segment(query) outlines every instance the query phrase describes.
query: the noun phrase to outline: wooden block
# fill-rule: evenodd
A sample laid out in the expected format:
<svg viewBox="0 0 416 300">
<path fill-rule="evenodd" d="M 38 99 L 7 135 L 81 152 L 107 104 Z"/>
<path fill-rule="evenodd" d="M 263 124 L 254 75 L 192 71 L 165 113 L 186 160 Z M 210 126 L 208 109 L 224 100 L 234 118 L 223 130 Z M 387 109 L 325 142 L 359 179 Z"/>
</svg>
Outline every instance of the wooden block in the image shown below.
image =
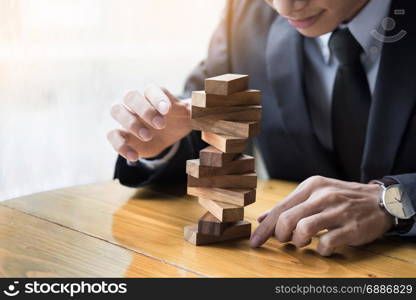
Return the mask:
<svg viewBox="0 0 416 300">
<path fill-rule="evenodd" d="M 253 157 L 246 155 L 242 154 L 237 158 L 225 164 L 221 167 L 203 165 L 200 163 L 200 159 L 188 160 L 186 163 L 186 173 L 194 177 L 199 178 L 214 176 L 234 174 L 240 174 L 251 173 L 255 171 L 255 161 Z"/>
<path fill-rule="evenodd" d="M 249 78 L 248 75 L 232 74 L 226 74 L 206 79 L 205 82 L 205 91 L 207 94 L 222 95 L 229 95 L 238 92 L 243 91 L 248 89 Z"/>
<path fill-rule="evenodd" d="M 192 94 L 192 105 L 198 107 L 203 107 L 208 108 L 222 106 L 220 107 L 233 106 L 237 106 L 242 105 L 246 106 L 251 105 L 261 105 L 261 92 L 258 90 L 246 90 L 241 92 L 237 92 L 227 96 L 218 95 L 210 94 L 206 94 L 205 91 L 194 91 Z"/>
<path fill-rule="evenodd" d="M 208 117 L 213 120 L 239 121 L 257 121 L 261 120 L 261 114 L 262 106 L 237 106 L 223 107 L 203 108 L 192 106 L 191 113 L 191 118 L 194 119 Z"/>
<path fill-rule="evenodd" d="M 227 164 L 232 161 L 240 155 L 241 154 L 235 153 L 225 153 L 212 146 L 208 146 L 200 151 L 200 163 L 202 166 L 223 167 Z"/>
<path fill-rule="evenodd" d="M 244 219 L 244 208 L 233 204 L 226 203 L 208 199 L 210 198 L 199 197 L 198 200 L 199 204 L 203 207 L 218 219 L 222 222 L 234 222 L 239 221 Z"/>
<path fill-rule="evenodd" d="M 236 121 L 260 121 L 262 117 L 262 112 L 260 107 L 256 106 L 252 108 L 254 108 L 255 109 L 236 111 L 238 112 L 212 114 L 208 116 L 205 116 L 212 120 Z M 199 119 L 197 118 L 191 118 L 194 119 Z"/>
<path fill-rule="evenodd" d="M 219 134 L 227 135 L 236 137 L 247 138 L 256 136 L 260 134 L 260 122 L 248 122 L 244 121 L 236 122 L 220 120 L 212 120 L 208 118 L 199 118 L 197 119 L 192 119 L 191 122 L 192 129 L 197 130 Z"/>
<path fill-rule="evenodd" d="M 241 206 L 246 206 L 251 204 L 255 202 L 256 194 L 256 189 L 244 189 L 230 188 L 226 189 L 220 188 L 191 187 L 189 187 L 188 185 L 187 190 L 187 194 L 199 197 L 206 198 L 222 202 L 236 205 Z"/>
<path fill-rule="evenodd" d="M 188 179 L 187 183 L 188 187 L 205 187 L 212 188 L 210 187 L 217 188 L 233 188 L 248 189 L 257 187 L 257 177 L 255 173 L 251 173 L 247 174 L 224 175 L 208 177 L 198 178 L 188 175 Z"/>
<path fill-rule="evenodd" d="M 240 221 L 225 230 L 221 236 L 208 235 L 198 232 L 198 225 L 185 226 L 184 231 L 184 239 L 196 246 L 209 244 L 242 238 L 246 238 L 250 237 L 251 233 L 251 224 L 246 221 Z"/>
<path fill-rule="evenodd" d="M 219 134 L 208 132 L 202 131 L 202 140 L 220 150 L 225 153 L 240 153 L 244 152 L 247 146 L 248 142 L 247 138 L 236 137 L 227 135 Z"/>
<path fill-rule="evenodd" d="M 235 222 L 222 222 L 209 212 L 207 212 L 199 219 L 198 224 L 198 232 L 204 234 L 209 235 L 220 236 L 226 229 L 235 224 Z"/>
</svg>

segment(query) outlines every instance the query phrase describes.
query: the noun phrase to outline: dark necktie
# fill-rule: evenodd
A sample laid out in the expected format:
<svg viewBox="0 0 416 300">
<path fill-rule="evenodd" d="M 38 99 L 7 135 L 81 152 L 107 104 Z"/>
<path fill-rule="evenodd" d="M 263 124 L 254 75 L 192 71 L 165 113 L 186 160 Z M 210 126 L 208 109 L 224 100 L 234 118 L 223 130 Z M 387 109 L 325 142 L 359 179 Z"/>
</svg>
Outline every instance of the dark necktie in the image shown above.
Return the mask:
<svg viewBox="0 0 416 300">
<path fill-rule="evenodd" d="M 360 56 L 362 52 L 362 48 L 353 36 L 347 27 L 346 29 L 338 30 L 333 33 L 329 42 L 329 46 L 332 52 L 337 58 L 340 64 L 337 71 L 333 93 L 332 104 L 332 122 L 334 150 L 339 159 L 340 163 L 345 179 L 355 181 L 360 181 L 361 173 L 361 165 L 366 136 L 367 126 L 371 102 L 371 95 L 366 74 L 360 60 Z"/>
</svg>

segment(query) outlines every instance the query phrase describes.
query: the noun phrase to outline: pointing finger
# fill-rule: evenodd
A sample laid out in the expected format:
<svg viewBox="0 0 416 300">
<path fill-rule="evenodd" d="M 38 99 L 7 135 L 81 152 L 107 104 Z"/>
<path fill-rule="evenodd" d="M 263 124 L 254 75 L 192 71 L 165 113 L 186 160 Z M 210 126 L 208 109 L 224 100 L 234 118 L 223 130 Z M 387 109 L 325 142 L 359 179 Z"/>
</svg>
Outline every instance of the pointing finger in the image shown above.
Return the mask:
<svg viewBox="0 0 416 300">
<path fill-rule="evenodd" d="M 250 246 L 254 248 L 258 247 L 265 243 L 274 233 L 277 220 L 277 216 L 276 216 L 279 212 L 279 211 L 276 206 L 260 224 L 255 231 L 252 236 L 250 240 Z"/>
</svg>

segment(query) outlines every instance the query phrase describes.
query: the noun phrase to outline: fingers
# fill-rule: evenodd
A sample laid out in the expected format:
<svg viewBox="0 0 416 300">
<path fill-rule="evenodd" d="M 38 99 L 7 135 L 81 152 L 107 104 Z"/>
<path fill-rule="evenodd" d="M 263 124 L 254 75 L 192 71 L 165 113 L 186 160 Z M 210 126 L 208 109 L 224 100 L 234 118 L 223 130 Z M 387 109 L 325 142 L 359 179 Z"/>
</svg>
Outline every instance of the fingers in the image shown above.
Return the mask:
<svg viewBox="0 0 416 300">
<path fill-rule="evenodd" d="M 108 140 L 116 151 L 125 158 L 132 162 L 136 161 L 141 157 L 146 157 L 149 150 L 149 142 L 144 142 L 136 137 L 136 136 L 128 132 L 121 130 L 112 130 L 107 136 Z"/>
<path fill-rule="evenodd" d="M 314 189 L 318 188 L 319 186 L 323 186 L 327 183 L 323 177 L 316 176 L 308 179 L 303 182 L 286 198 L 277 205 L 272 210 L 256 229 L 251 238 L 250 243 L 251 247 L 258 247 L 265 243 L 275 232 L 276 224 L 281 213 L 308 199 Z"/>
<path fill-rule="evenodd" d="M 350 241 L 350 239 L 347 228 L 345 227 L 340 227 L 333 230 L 332 230 L 325 234 L 320 237 L 319 242 L 317 248 L 318 253 L 323 256 L 328 256 L 334 253 L 336 249 L 336 247 L 339 247 L 344 245 L 348 245 Z"/>
<path fill-rule="evenodd" d="M 150 86 L 146 88 L 144 94 L 151 104 L 160 114 L 165 115 L 169 112 L 171 105 L 170 99 L 169 98 L 162 89 L 154 85 L 150 85 Z"/>
<path fill-rule="evenodd" d="M 128 160 L 133 162 L 138 160 L 139 158 L 139 154 L 128 144 L 126 136 L 127 133 L 120 130 L 114 130 L 110 132 L 109 132 L 107 136 L 107 138 L 110 143 L 113 147 L 115 151 Z"/>
<path fill-rule="evenodd" d="M 274 207 L 272 211 L 263 213 L 258 219 L 260 224 L 251 237 L 250 243 L 252 247 L 257 247 L 263 244 L 274 233 L 277 239 L 282 242 L 292 241 L 298 247 L 303 247 L 309 244 L 314 236 L 324 229 L 330 230 L 320 235 L 317 250 L 323 256 L 331 255 L 338 247 L 346 245 L 360 245 L 373 240 L 381 235 L 384 231 L 382 224 L 386 218 L 379 215 L 380 211 L 376 204 L 379 196 L 379 190 L 364 184 L 352 182 L 347 182 L 319 177 L 311 177 L 300 184 L 289 196 Z"/>
<path fill-rule="evenodd" d="M 316 214 L 330 207 L 334 204 L 339 204 L 338 197 L 339 192 L 334 189 L 330 187 L 325 186 L 319 189 L 315 189 L 309 198 L 305 201 L 300 203 L 285 211 L 281 213 L 278 219 L 275 230 L 275 235 L 277 239 L 281 242 L 287 242 L 292 240 L 292 236 L 293 232 L 298 225 L 298 222 L 305 218 Z"/>
<path fill-rule="evenodd" d="M 149 99 L 146 98 L 137 91 L 131 91 L 125 96 L 123 100 L 125 105 L 134 113 L 139 116 L 142 120 L 155 129 L 161 129 L 165 128 L 166 124 L 166 119 L 154 108 Z M 166 100 L 168 98 L 165 96 Z"/>
<path fill-rule="evenodd" d="M 284 208 L 285 206 L 278 204 L 278 205 L 274 207 L 274 209 L 270 211 L 270 213 L 266 216 L 264 218 L 253 234 L 250 240 L 250 246 L 255 248 L 260 246 L 263 244 L 274 234 L 277 221 L 281 212 Z"/>
<path fill-rule="evenodd" d="M 260 224 L 252 235 L 250 239 L 250 246 L 254 248 L 258 247 L 265 243 L 269 237 L 273 235 L 277 219 L 276 214 L 277 216 L 279 212 L 275 207 L 264 219 Z"/>
<path fill-rule="evenodd" d="M 190 111 L 173 96 L 168 91 L 164 91 L 156 86 L 149 86 L 145 91 L 143 95 L 137 91 L 131 91 L 123 98 L 123 103 L 114 105 L 111 110 L 111 114 L 116 121 L 122 126 L 124 130 L 114 130 L 108 134 L 109 141 L 119 154 L 131 161 L 136 161 L 141 157 L 146 158 L 155 156 L 168 146 L 171 145 L 191 131 L 190 120 Z M 171 125 L 166 129 L 168 121 Z"/>
<path fill-rule="evenodd" d="M 270 237 L 274 235 L 276 228 L 276 224 L 278 220 L 281 213 L 292 206 L 296 205 L 303 198 L 291 198 L 292 200 L 285 203 L 280 203 L 273 208 L 268 215 L 264 218 L 251 237 L 250 242 L 251 247 L 258 247 L 265 243 Z"/>
<path fill-rule="evenodd" d="M 327 229 L 338 227 L 341 223 L 338 212 L 335 210 L 330 210 L 315 214 L 302 219 L 297 223 L 296 228 L 293 233 L 292 242 L 298 247 L 303 247 L 307 245 L 311 242 L 311 239 L 321 231 Z"/>
<path fill-rule="evenodd" d="M 122 104 L 115 104 L 111 110 L 111 114 L 116 121 L 122 125 L 124 129 L 133 134 L 137 137 L 143 141 L 148 141 L 152 139 L 153 135 L 152 131 L 134 114 L 130 111 Z"/>
<path fill-rule="evenodd" d="M 310 201 L 305 201 L 281 213 L 277 221 L 275 229 L 275 237 L 281 242 L 286 242 L 291 241 L 293 232 L 297 226 L 299 221 L 305 218 L 320 212 L 320 208 L 314 202 Z"/>
</svg>

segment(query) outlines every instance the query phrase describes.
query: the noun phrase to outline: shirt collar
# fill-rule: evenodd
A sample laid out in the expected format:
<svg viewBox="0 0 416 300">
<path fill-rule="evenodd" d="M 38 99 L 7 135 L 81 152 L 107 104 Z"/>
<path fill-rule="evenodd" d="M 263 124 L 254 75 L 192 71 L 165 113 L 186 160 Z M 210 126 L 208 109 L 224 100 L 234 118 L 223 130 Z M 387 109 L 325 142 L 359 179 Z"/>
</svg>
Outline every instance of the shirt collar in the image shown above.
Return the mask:
<svg viewBox="0 0 416 300">
<path fill-rule="evenodd" d="M 342 27 L 348 27 L 352 34 L 362 47 L 366 56 L 375 59 L 379 57 L 381 53 L 382 42 L 372 36 L 372 31 L 375 30 L 384 33 L 381 24 L 383 19 L 388 15 L 391 2 L 391 0 L 369 0 L 368 4 L 347 24 L 339 26 Z M 318 37 L 317 41 L 324 59 L 325 63 L 329 63 L 331 58 L 331 54 L 329 46 L 329 41 L 333 32 L 330 32 Z"/>
</svg>

